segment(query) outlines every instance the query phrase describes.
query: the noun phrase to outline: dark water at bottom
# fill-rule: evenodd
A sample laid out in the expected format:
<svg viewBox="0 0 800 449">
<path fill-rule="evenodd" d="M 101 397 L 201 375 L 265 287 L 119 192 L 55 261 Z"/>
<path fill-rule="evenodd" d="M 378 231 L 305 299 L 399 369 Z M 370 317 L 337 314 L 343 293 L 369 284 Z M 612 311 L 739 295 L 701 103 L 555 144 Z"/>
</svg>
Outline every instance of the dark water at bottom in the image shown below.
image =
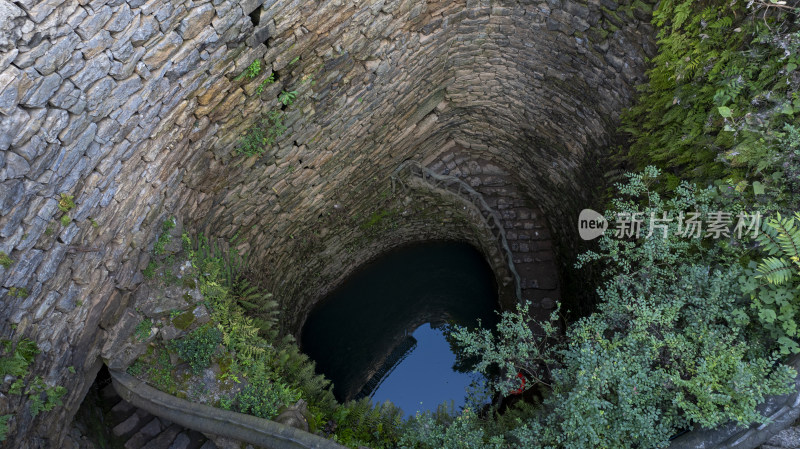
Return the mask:
<svg viewBox="0 0 800 449">
<path fill-rule="evenodd" d="M 467 387 L 476 377 L 462 361 L 456 367 L 456 356 L 446 336 L 449 323 L 474 327 L 480 319 L 484 327 L 493 328 L 496 323 L 497 293 L 492 271 L 479 252 L 468 244 L 452 242 L 432 242 L 400 248 L 387 253 L 360 269 L 318 305 L 310 314 L 303 329 L 302 349 L 317 362 L 318 370 L 334 382 L 334 393 L 340 401 L 370 395 L 376 403 L 390 400 L 408 414 L 421 410 L 434 410 L 439 403 L 452 401 L 456 407 L 463 405 Z"/>
</svg>

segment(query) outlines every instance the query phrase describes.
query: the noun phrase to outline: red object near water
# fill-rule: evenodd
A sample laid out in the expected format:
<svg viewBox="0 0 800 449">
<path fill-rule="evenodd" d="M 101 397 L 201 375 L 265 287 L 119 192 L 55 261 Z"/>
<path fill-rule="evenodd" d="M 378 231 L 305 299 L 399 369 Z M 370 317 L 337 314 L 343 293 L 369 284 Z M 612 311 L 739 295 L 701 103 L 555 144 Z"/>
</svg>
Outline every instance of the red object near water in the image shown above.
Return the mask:
<svg viewBox="0 0 800 449">
<path fill-rule="evenodd" d="M 518 395 L 522 394 L 525 388 L 526 379 L 522 373 L 520 372 L 519 371 L 516 377 L 520 379 L 521 379 L 521 383 L 520 388 L 517 389 L 510 392 L 513 395 Z"/>
</svg>

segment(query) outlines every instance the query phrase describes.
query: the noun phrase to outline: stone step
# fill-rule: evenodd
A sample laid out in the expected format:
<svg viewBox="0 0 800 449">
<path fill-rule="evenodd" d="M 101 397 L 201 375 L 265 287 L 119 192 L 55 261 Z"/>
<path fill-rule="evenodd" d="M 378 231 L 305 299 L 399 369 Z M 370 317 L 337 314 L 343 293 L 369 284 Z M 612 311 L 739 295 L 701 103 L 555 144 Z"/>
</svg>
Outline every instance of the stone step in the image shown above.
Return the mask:
<svg viewBox="0 0 800 449">
<path fill-rule="evenodd" d="M 111 417 L 113 422 L 120 423 L 129 417 L 130 415 L 135 413 L 136 409 L 133 405 L 125 401 L 120 400 L 118 403 L 111 408 Z"/>
<path fill-rule="evenodd" d="M 139 429 L 136 433 L 132 435 L 124 445 L 125 449 L 141 449 L 157 435 L 162 432 L 163 428 L 161 421 L 157 418 L 153 417 L 149 422 Z"/>
<path fill-rule="evenodd" d="M 168 448 L 176 438 L 184 429 L 178 425 L 172 424 L 164 429 L 162 432 L 149 441 L 148 448 L 152 447 L 155 448 Z"/>
</svg>

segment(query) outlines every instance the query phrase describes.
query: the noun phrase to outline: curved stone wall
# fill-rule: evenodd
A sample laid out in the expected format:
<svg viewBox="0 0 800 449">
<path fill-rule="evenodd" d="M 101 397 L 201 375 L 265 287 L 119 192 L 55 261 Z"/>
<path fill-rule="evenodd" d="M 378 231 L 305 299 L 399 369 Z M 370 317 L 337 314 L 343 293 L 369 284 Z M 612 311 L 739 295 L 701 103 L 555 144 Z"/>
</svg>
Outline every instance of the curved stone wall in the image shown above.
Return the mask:
<svg viewBox="0 0 800 449">
<path fill-rule="evenodd" d="M 0 271 L 0 334 L 5 338 L 32 338 L 42 350 L 32 369 L 49 384 L 68 387 L 63 406 L 29 420 L 29 405 L 22 396 L 0 397 L 0 415 L 12 412 L 10 444 L 14 447 L 59 447 L 62 433 L 92 381 L 105 337 L 140 282 L 162 220 L 172 214 L 217 237 L 238 239 L 292 318 L 288 330 L 299 330 L 301 318 L 325 287 L 386 246 L 428 237 L 419 231 L 441 217 L 384 225 L 378 238 L 369 224 L 391 200 L 389 174 L 406 159 L 431 160 L 457 147 L 464 157 L 491 161 L 517 180 L 528 201 L 543 211 L 557 247 L 569 253 L 574 213 L 589 202 L 603 148 L 608 145 L 620 110 L 630 102 L 652 47 L 647 5 L 621 0 L 477 1 L 378 0 L 244 1 L 203 0 L 0 0 L 0 248 L 13 263 Z M 277 108 L 279 92 L 297 90 L 297 100 L 285 110 L 287 131 L 264 156 L 247 158 L 233 154 L 237 141 L 261 114 Z M 75 206 L 61 224 L 60 194 L 73 195 Z M 264 70 L 253 79 L 239 76 L 257 59 Z M 272 71 L 277 82 L 258 87 Z M 449 238 L 467 238 L 460 230 Z"/>
</svg>

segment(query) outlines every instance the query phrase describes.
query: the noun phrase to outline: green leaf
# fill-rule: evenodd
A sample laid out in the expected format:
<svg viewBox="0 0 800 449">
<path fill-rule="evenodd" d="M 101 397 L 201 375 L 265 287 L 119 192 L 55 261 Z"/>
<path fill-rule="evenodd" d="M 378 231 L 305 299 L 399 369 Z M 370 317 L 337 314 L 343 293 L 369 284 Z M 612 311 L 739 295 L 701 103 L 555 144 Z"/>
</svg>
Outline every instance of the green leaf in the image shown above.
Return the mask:
<svg viewBox="0 0 800 449">
<path fill-rule="evenodd" d="M 762 309 L 759 313 L 759 317 L 764 321 L 768 323 L 773 323 L 777 316 L 774 310 L 770 309 Z"/>
<path fill-rule="evenodd" d="M 781 284 L 786 282 L 791 278 L 792 274 L 791 265 L 785 260 L 781 258 L 767 257 L 759 265 L 758 270 L 761 274 L 756 277 L 766 279 L 769 283 L 776 284 Z"/>
<path fill-rule="evenodd" d="M 797 353 L 799 346 L 796 342 L 787 337 L 779 337 L 778 342 L 781 347 L 781 354 Z"/>
<path fill-rule="evenodd" d="M 754 181 L 753 184 L 753 190 L 755 195 L 760 195 L 765 193 L 765 188 L 763 184 L 758 181 Z"/>
<path fill-rule="evenodd" d="M 722 117 L 728 118 L 732 118 L 732 113 L 731 109 L 725 106 L 720 106 L 719 108 L 718 106 L 718 111 Z"/>
<path fill-rule="evenodd" d="M 793 71 L 797 68 L 797 64 L 791 62 L 787 64 L 786 68 L 786 72 L 789 73 Z"/>
</svg>

